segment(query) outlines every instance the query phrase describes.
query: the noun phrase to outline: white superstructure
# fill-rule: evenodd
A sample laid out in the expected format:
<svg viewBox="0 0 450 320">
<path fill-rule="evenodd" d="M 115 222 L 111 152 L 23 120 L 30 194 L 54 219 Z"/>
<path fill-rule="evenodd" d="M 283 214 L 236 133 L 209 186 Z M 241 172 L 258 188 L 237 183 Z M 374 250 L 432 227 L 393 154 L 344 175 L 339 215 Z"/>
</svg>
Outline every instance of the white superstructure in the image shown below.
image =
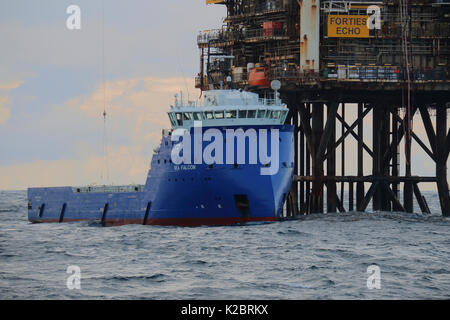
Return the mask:
<svg viewBox="0 0 450 320">
<path fill-rule="evenodd" d="M 194 126 L 194 121 L 202 121 L 202 126 L 206 127 L 221 126 L 237 126 L 260 125 L 277 125 L 284 124 L 288 111 L 287 106 L 281 102 L 276 92 L 275 99 L 260 99 L 258 94 L 254 93 L 237 90 L 211 90 L 204 92 L 203 102 L 198 104 L 190 102 L 186 105 L 176 97 L 175 104 L 168 113 L 173 129 L 183 128 L 188 129 Z"/>
</svg>

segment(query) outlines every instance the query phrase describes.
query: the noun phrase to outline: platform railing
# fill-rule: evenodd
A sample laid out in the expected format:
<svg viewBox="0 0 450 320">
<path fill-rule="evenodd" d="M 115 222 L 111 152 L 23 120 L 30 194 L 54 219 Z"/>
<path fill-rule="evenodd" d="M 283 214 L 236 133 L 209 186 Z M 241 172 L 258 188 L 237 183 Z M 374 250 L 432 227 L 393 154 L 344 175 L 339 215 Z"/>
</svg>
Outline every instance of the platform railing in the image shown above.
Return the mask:
<svg viewBox="0 0 450 320">
<path fill-rule="evenodd" d="M 248 29 L 242 28 L 244 29 L 238 30 L 217 29 L 211 30 L 203 31 L 198 34 L 197 39 L 197 44 L 207 44 L 211 41 L 240 41 L 260 39 L 268 39 L 276 37 L 287 37 L 288 35 L 287 31 L 283 28 L 279 29 Z"/>
<path fill-rule="evenodd" d="M 118 193 L 137 192 L 141 192 L 143 191 L 145 186 L 143 185 L 128 185 L 126 186 L 97 186 L 73 187 L 72 189 L 74 193 Z"/>
</svg>

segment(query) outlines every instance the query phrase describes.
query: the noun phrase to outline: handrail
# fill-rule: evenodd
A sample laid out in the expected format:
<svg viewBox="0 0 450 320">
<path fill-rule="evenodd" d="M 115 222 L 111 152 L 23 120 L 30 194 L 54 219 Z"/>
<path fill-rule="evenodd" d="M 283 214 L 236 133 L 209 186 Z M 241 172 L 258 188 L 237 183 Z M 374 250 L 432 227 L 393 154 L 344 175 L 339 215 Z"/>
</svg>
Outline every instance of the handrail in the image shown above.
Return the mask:
<svg viewBox="0 0 450 320">
<path fill-rule="evenodd" d="M 238 31 L 237 30 L 217 29 L 205 31 L 200 32 L 197 37 L 197 44 L 207 44 L 211 41 L 240 41 L 256 39 L 266 39 L 276 37 L 287 37 L 288 35 L 287 31 L 283 28 L 279 29 L 246 29 L 244 28 Z"/>
</svg>

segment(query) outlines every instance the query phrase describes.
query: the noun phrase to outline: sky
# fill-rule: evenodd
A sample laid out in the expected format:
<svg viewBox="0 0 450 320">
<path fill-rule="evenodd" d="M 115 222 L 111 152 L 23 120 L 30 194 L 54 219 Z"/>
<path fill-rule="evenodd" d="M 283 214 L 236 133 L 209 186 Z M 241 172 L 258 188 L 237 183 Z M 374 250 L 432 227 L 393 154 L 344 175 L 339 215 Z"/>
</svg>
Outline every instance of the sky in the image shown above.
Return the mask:
<svg viewBox="0 0 450 320">
<path fill-rule="evenodd" d="M 0 0 L 0 190 L 24 189 L 28 187 L 109 184 L 144 183 L 154 149 L 159 143 L 162 129 L 170 127 L 166 112 L 173 101 L 173 94 L 182 90 L 194 101 L 201 93 L 194 88 L 194 77 L 199 71 L 199 51 L 196 44 L 196 37 L 199 31 L 220 27 L 226 14 L 224 5 L 206 5 L 204 0 L 176 0 L 158 1 L 136 0 L 104 0 L 104 32 L 103 30 L 102 0 Z M 431 176 L 435 174 L 434 166 L 417 144 L 413 144 L 413 174 Z M 70 30 L 66 27 L 67 9 L 73 3 L 81 8 L 81 30 Z M 350 138 L 347 148 L 346 174 L 356 174 L 356 142 Z M 426 142 L 425 132 L 418 115 L 414 125 L 417 134 Z M 356 106 L 350 106 L 346 111 L 349 124 L 356 116 Z M 371 114 L 365 123 L 366 137 L 371 135 Z M 370 174 L 372 160 L 365 154 L 366 174 Z M 107 112 L 106 131 L 102 115 L 105 104 Z M 340 150 L 337 154 L 337 174 L 340 174 Z M 105 160 L 103 149 L 105 136 L 108 155 Z M 434 190 L 434 185 L 424 185 L 424 189 Z M 336 128 L 339 136 L 340 125 Z"/>
<path fill-rule="evenodd" d="M 219 26 L 226 12 L 223 6 L 206 6 L 205 1 L 183 0 L 158 1 L 130 0 L 104 0 L 104 42 L 102 38 L 102 0 L 0 0 L 0 189 L 25 189 L 31 186 L 57 186 L 113 183 L 118 184 L 144 183 L 154 147 L 160 142 L 161 129 L 170 127 L 166 112 L 173 101 L 173 94 L 182 89 L 193 101 L 201 94 L 194 87 L 193 78 L 199 71 L 199 51 L 196 44 L 196 37 L 199 31 Z M 66 27 L 67 9 L 73 3 L 81 8 L 81 30 L 70 30 Z M 102 115 L 105 100 L 107 112 L 106 132 L 108 151 L 107 163 L 103 154 L 104 125 Z M 104 83 L 102 70 L 103 42 L 105 46 L 104 55 Z"/>
</svg>

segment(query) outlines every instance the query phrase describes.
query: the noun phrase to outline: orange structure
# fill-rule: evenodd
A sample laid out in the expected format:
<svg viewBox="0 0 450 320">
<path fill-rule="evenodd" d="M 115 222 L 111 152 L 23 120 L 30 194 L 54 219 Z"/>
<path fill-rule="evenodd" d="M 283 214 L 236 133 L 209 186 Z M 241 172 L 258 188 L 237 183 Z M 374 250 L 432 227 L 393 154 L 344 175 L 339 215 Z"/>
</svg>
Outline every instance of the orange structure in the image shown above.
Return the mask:
<svg viewBox="0 0 450 320">
<path fill-rule="evenodd" d="M 269 79 L 268 70 L 266 67 L 259 67 L 251 70 L 249 74 L 249 78 L 248 83 L 250 87 L 257 87 L 262 89 L 270 87 L 270 83 Z"/>
</svg>

